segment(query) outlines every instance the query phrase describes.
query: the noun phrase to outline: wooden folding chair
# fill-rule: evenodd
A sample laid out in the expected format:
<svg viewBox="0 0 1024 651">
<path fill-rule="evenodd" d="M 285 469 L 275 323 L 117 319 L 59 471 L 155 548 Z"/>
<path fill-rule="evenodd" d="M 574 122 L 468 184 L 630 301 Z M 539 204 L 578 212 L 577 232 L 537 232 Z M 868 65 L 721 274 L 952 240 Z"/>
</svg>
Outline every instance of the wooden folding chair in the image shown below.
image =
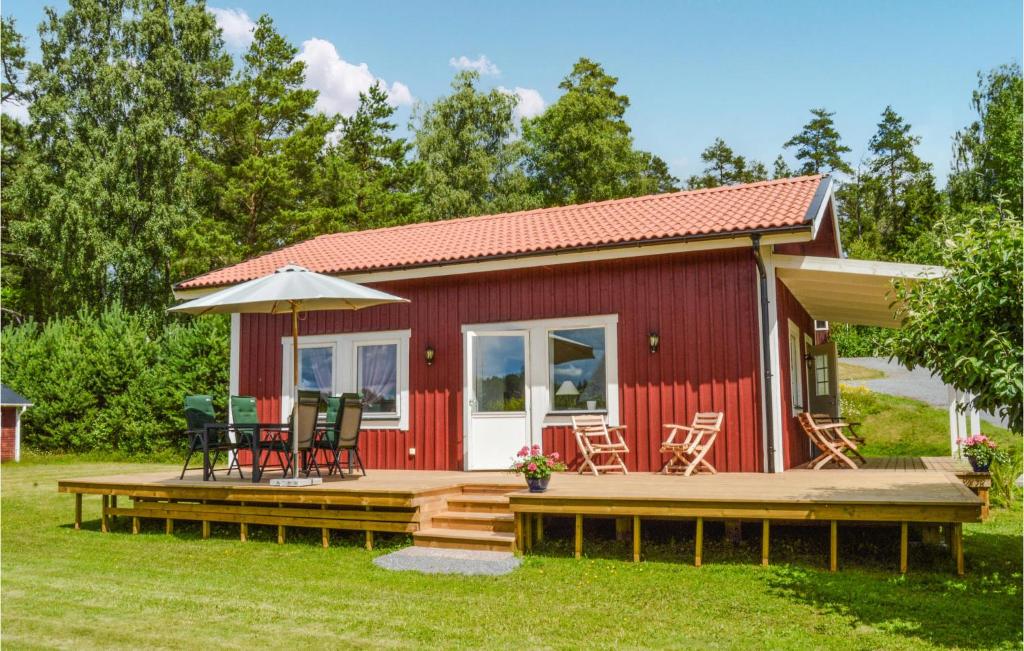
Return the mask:
<svg viewBox="0 0 1024 651">
<path fill-rule="evenodd" d="M 624 474 L 629 474 L 622 456 L 630 452 L 621 434 L 625 426 L 608 427 L 602 415 L 572 415 L 572 422 L 576 441 L 584 460 L 578 471 L 581 475 L 588 466 L 595 476 L 602 471 L 620 471 Z M 616 434 L 617 442 L 613 442 L 611 436 L 612 431 Z"/>
<path fill-rule="evenodd" d="M 818 426 L 832 425 L 836 425 L 845 430 L 844 437 L 858 445 L 865 445 L 865 439 L 854 429 L 862 424 L 858 422 L 849 422 L 842 419 L 834 417 L 829 414 L 822 414 L 812 414 L 812 418 Z"/>
<path fill-rule="evenodd" d="M 691 426 L 668 424 L 663 426 L 670 431 L 668 437 L 659 450 L 663 453 L 669 453 L 673 456 L 664 464 L 661 470 L 662 474 L 681 473 L 685 476 L 691 475 L 698 467 L 716 475 L 715 467 L 704 458 L 713 445 L 720 430 L 725 414 L 718 412 L 698 412 L 694 417 Z M 682 441 L 676 440 L 682 431 L 686 433 Z"/>
<path fill-rule="evenodd" d="M 810 413 L 804 412 L 797 417 L 801 428 L 820 452 L 818 456 L 803 465 L 814 470 L 820 469 L 829 463 L 836 463 L 841 467 L 845 465 L 853 469 L 858 469 L 858 465 L 847 456 L 845 452 L 853 452 L 863 460 L 863 458 L 849 439 L 845 438 L 835 424 L 827 425 L 818 425 Z"/>
</svg>

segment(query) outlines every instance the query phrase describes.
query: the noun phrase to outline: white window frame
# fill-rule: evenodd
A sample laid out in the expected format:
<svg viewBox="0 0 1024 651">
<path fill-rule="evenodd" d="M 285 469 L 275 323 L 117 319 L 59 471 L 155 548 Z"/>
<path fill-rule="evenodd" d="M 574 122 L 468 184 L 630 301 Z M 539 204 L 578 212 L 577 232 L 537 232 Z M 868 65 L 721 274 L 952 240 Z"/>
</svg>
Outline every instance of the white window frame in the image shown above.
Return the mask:
<svg viewBox="0 0 1024 651">
<path fill-rule="evenodd" d="M 804 333 L 804 349 L 801 358 L 804 374 L 807 379 L 804 388 L 804 398 L 807 411 L 811 411 L 811 398 L 815 396 L 816 388 L 816 377 L 813 371 L 813 360 L 809 361 L 805 358 L 811 354 L 811 347 L 815 344 L 811 335 Z"/>
<path fill-rule="evenodd" d="M 381 414 L 363 413 L 362 429 L 396 429 L 405 431 L 409 430 L 409 342 L 412 330 L 400 330 L 299 336 L 299 348 L 333 347 L 332 394 L 355 393 L 357 384 L 356 354 L 358 345 L 397 344 L 396 390 L 397 414 Z M 282 378 L 281 415 L 283 423 L 291 412 L 293 385 L 292 337 L 286 336 L 281 338 L 282 352 Z"/>
<path fill-rule="evenodd" d="M 819 320 L 815 319 L 814 322 L 814 328 L 815 332 L 828 332 L 830 328 L 829 321 L 825 320 Z"/>
<path fill-rule="evenodd" d="M 609 426 L 618 425 L 620 421 L 617 332 L 618 314 L 597 315 L 499 323 L 467 324 L 461 327 L 464 343 L 467 332 L 504 331 L 524 330 L 529 332 L 529 356 L 527 385 L 530 394 L 529 401 L 531 435 L 534 443 L 541 443 L 542 428 L 571 425 L 571 417 L 575 412 L 550 412 L 551 399 L 550 376 L 548 364 L 548 333 L 553 330 L 600 327 L 605 327 L 606 409 L 597 413 L 605 413 Z M 467 382 L 471 381 L 467 373 L 464 382 L 464 396 L 470 395 Z M 463 405 L 465 419 L 469 418 L 468 405 Z"/>
<path fill-rule="evenodd" d="M 386 339 L 362 340 L 352 342 L 352 373 L 351 384 L 354 392 L 359 393 L 358 360 L 358 354 L 359 348 L 369 346 L 392 345 L 396 346 L 396 375 L 401 376 L 402 358 L 401 351 L 402 347 L 400 339 L 395 338 Z M 373 412 L 363 411 L 363 421 L 389 420 L 395 420 L 400 418 L 402 404 L 399 379 L 396 376 L 396 412 Z"/>
<path fill-rule="evenodd" d="M 803 376 L 801 366 L 803 362 L 801 353 L 803 337 L 800 328 L 791 320 L 787 320 L 788 332 L 787 346 L 788 352 L 791 410 L 793 416 L 797 416 L 806 409 L 807 402 L 803 384 Z M 794 339 L 797 344 L 794 348 Z M 799 400 L 803 404 L 798 404 Z"/>
<path fill-rule="evenodd" d="M 565 327 L 550 327 L 545 330 L 544 343 L 548 350 L 545 356 L 547 364 L 546 368 L 548 396 L 553 396 L 558 387 L 553 387 L 552 376 L 552 361 L 549 357 L 550 348 L 549 341 L 551 333 L 563 330 L 604 329 L 606 377 L 608 373 L 607 368 L 609 364 L 608 346 L 609 334 L 607 325 L 599 324 L 599 325 Z M 554 417 L 596 413 L 603 414 L 607 413 L 608 397 L 608 383 L 606 378 L 606 408 L 593 410 L 583 409 L 559 410 L 554 409 L 554 400 L 545 405 L 547 415 Z"/>
</svg>

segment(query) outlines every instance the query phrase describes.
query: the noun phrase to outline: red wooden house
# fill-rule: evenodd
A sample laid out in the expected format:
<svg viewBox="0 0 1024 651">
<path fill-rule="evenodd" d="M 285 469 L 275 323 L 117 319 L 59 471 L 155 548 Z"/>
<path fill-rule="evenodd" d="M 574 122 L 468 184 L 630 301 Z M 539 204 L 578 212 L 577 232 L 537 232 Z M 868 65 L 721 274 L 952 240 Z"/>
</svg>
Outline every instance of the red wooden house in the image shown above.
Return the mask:
<svg viewBox="0 0 1024 651">
<path fill-rule="evenodd" d="M 835 352 L 827 340 L 828 320 L 895 327 L 889 295 L 892 279 L 936 275 L 937 268 L 843 259 L 829 176 L 806 177 L 322 236 L 183 282 L 175 287 L 178 298 L 188 298 L 267 274 L 288 263 L 362 283 L 410 299 L 410 304 L 304 315 L 300 324 L 300 384 L 335 394 L 356 390 L 367 405 L 360 447 L 369 468 L 487 470 L 507 467 L 514 452 L 529 442 L 576 460 L 577 452 L 568 424 L 572 413 L 601 412 L 614 424 L 626 424 L 630 469 L 658 470 L 665 459 L 658 451 L 666 422 L 689 422 L 696 411 L 724 411 L 724 428 L 711 457 L 719 471 L 780 471 L 806 461 L 810 450 L 794 419 L 799 410 L 836 411 Z M 261 419 L 277 422 L 288 413 L 291 379 L 290 323 L 287 316 L 233 315 L 231 349 L 231 393 L 257 396 Z"/>
</svg>

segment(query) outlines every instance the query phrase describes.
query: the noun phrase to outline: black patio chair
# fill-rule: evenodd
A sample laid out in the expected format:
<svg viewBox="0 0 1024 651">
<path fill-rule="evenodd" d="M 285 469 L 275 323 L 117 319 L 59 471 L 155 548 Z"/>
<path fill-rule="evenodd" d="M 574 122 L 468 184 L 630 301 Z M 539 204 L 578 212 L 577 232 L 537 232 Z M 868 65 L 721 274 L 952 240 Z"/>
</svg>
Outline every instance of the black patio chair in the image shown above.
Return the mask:
<svg viewBox="0 0 1024 651">
<path fill-rule="evenodd" d="M 251 396 L 231 396 L 229 403 L 231 412 L 232 428 L 236 433 L 240 450 L 244 448 L 255 449 L 255 457 L 253 461 L 253 467 L 258 479 L 272 453 L 276 453 L 279 464 L 284 469 L 284 443 L 277 437 L 267 440 L 260 440 L 254 441 L 254 437 L 260 436 L 258 427 L 259 422 L 256 398 Z M 266 453 L 266 461 L 264 461 L 264 453 Z"/>
<path fill-rule="evenodd" d="M 340 460 L 340 452 L 345 451 L 348 463 L 351 473 L 353 455 L 362 475 L 366 477 L 366 471 L 359 452 L 358 447 L 363 409 L 362 401 L 357 394 L 348 394 L 342 402 L 342 407 L 339 419 L 337 448 L 338 452 L 336 458 Z M 340 461 L 336 461 L 337 465 L 340 474 Z"/>
<path fill-rule="evenodd" d="M 186 471 L 197 468 L 190 468 L 188 464 L 194 454 L 203 452 L 205 443 L 207 452 L 213 454 L 212 459 L 203 459 L 204 482 L 208 477 L 215 480 L 214 470 L 221 452 L 231 450 L 233 445 L 223 436 L 226 431 L 225 425 L 216 421 L 216 417 L 211 396 L 207 395 L 190 395 L 185 397 L 184 404 L 186 423 L 187 428 L 185 432 L 189 438 L 187 455 L 179 479 L 183 479 Z M 209 460 L 209 467 L 205 464 Z"/>
<path fill-rule="evenodd" d="M 290 473 L 294 464 L 301 464 L 300 468 L 307 476 L 314 471 L 320 475 L 313 444 L 316 437 L 318 415 L 321 407 L 324 403 L 323 397 L 319 391 L 311 390 L 299 390 L 297 404 L 292 416 L 296 423 L 295 428 L 298 440 L 298 459 L 293 458 L 291 435 L 291 426 L 287 430 L 287 436 L 281 437 L 284 448 L 285 466 L 285 476 Z M 264 430 L 269 428 L 260 428 Z"/>
<path fill-rule="evenodd" d="M 355 422 L 356 439 L 361 422 L 362 405 L 358 394 L 352 393 L 345 393 L 338 397 L 328 398 L 328 417 L 324 426 L 319 429 L 317 438 L 314 443 L 314 447 L 319 451 L 326 451 L 330 457 L 329 476 L 333 474 L 336 469 L 342 475 L 340 463 L 341 455 L 343 449 L 341 432 L 351 430 L 351 423 Z M 331 401 L 335 403 L 332 410 Z"/>
</svg>

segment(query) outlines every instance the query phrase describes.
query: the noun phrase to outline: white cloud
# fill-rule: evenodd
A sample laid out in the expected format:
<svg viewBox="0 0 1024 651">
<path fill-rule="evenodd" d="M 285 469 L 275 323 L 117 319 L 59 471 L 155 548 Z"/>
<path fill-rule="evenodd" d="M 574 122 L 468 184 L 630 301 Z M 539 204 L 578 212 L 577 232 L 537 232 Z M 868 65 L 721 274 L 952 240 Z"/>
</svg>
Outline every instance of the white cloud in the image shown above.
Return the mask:
<svg viewBox="0 0 1024 651">
<path fill-rule="evenodd" d="M 501 74 L 499 68 L 485 55 L 481 54 L 477 59 L 470 59 L 464 55 L 457 58 L 453 57 L 449 60 L 450 66 L 460 70 L 474 70 L 483 75 L 490 75 L 497 76 Z"/>
<path fill-rule="evenodd" d="M 414 99 L 410 90 L 405 84 L 396 81 L 389 85 L 385 81 L 374 76 L 365 63 L 353 64 L 342 59 L 332 43 L 322 39 L 314 38 L 304 42 L 301 50 L 296 58 L 306 64 L 305 87 L 319 91 L 316 109 L 326 114 L 334 114 L 339 113 L 347 116 L 353 114 L 358 106 L 360 92 L 365 92 L 373 85 L 379 83 L 387 91 L 390 103 L 395 106 L 412 103 Z"/>
<path fill-rule="evenodd" d="M 256 24 L 243 9 L 225 9 L 213 7 L 208 7 L 208 11 L 214 16 L 217 26 L 222 30 L 224 41 L 230 48 L 239 49 L 247 48 L 251 44 Z"/>
<path fill-rule="evenodd" d="M 536 89 L 517 87 L 509 89 L 499 85 L 498 90 L 509 95 L 515 95 L 518 101 L 514 113 L 515 119 L 520 120 L 524 118 L 533 117 L 542 113 L 545 107 L 545 103 L 540 93 Z"/>
</svg>

